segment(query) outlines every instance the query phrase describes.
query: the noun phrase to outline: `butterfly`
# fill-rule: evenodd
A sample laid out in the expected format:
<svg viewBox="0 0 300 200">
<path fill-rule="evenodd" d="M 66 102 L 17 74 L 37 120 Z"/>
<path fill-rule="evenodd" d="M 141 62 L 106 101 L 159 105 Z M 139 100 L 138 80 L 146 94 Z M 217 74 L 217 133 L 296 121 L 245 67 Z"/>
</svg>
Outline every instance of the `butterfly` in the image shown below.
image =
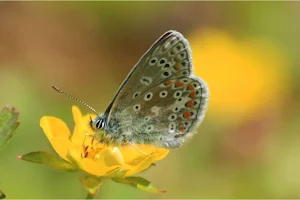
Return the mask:
<svg viewBox="0 0 300 200">
<path fill-rule="evenodd" d="M 188 42 L 181 33 L 171 30 L 165 33 L 154 43 L 133 68 L 118 90 L 105 112 L 90 120 L 90 126 L 96 132 L 95 136 L 102 142 L 109 145 L 142 144 L 148 144 L 164 148 L 175 148 L 179 147 L 189 138 L 196 134 L 195 130 L 203 121 L 208 104 L 209 96 L 208 86 L 201 78 L 197 77 L 193 74 L 192 58 L 191 48 Z M 85 103 L 67 94 L 69 96 L 86 105 L 96 112 L 96 111 Z M 51 87 L 62 93 L 65 93 L 54 86 Z"/>
</svg>

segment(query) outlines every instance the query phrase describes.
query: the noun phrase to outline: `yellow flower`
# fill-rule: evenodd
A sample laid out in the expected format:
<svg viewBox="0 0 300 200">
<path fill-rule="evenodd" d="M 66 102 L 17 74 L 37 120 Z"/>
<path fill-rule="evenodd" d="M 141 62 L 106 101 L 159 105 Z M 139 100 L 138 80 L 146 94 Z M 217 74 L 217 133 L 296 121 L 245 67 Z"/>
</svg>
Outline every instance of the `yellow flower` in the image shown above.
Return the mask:
<svg viewBox="0 0 300 200">
<path fill-rule="evenodd" d="M 227 120 L 231 119 L 238 120 L 256 115 L 276 106 L 280 106 L 286 93 L 287 83 L 284 71 L 286 64 L 284 57 L 274 45 L 274 44 L 265 39 L 236 39 L 225 33 L 217 30 L 208 30 L 202 31 L 196 31 L 191 35 L 190 40 L 193 51 L 195 74 L 201 76 L 207 83 L 209 87 L 211 95 L 209 105 L 209 113 L 215 114 L 219 116 L 226 116 Z M 229 114 L 232 117 L 228 118 Z"/>
<path fill-rule="evenodd" d="M 117 177 L 123 176 L 125 177 L 134 175 L 148 168 L 153 163 L 164 158 L 169 152 L 168 150 L 149 145 L 135 145 L 138 149 L 149 156 L 146 156 L 133 147 L 129 145 L 117 147 L 109 146 L 93 141 L 92 137 L 85 135 L 89 134 L 93 134 L 92 130 L 89 125 L 90 116 L 94 119 L 95 115 L 87 115 L 83 116 L 77 106 L 73 106 L 72 109 L 75 126 L 74 131 L 72 135 L 64 122 L 58 118 L 47 116 L 42 117 L 40 124 L 52 146 L 59 156 L 70 163 L 74 163 L 82 170 L 90 174 L 98 177 L 102 176 Z M 121 173 L 114 173 L 116 172 L 123 172 Z"/>
</svg>

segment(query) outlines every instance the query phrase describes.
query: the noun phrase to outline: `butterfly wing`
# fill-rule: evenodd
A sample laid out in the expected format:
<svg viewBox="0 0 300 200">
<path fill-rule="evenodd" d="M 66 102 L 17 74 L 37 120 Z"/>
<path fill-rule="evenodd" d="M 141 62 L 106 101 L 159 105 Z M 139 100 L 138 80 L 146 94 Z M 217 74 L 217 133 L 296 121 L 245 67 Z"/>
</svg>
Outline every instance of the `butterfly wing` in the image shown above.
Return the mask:
<svg viewBox="0 0 300 200">
<path fill-rule="evenodd" d="M 203 119 L 207 105 L 208 97 L 208 90 L 204 81 L 192 75 L 192 69 L 191 52 L 189 44 L 185 38 L 179 33 L 175 31 L 168 31 L 157 40 L 136 65 L 125 80 L 118 91 L 106 112 L 108 116 L 107 121 L 107 132 L 121 139 L 126 137 L 128 142 L 137 143 L 146 143 L 168 148 L 180 146 L 186 138 L 192 135 L 192 131 Z"/>
</svg>

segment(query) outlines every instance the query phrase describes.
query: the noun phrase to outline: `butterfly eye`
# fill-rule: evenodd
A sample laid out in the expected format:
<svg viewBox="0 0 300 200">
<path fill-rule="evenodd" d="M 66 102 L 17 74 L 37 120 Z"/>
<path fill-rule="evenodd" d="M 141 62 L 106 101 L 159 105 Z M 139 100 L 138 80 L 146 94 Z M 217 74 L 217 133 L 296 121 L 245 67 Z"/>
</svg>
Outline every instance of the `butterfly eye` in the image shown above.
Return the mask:
<svg viewBox="0 0 300 200">
<path fill-rule="evenodd" d="M 96 124 L 96 127 L 99 129 L 101 125 L 101 122 L 99 120 Z"/>
<path fill-rule="evenodd" d="M 95 121 L 91 121 L 92 126 L 93 128 L 98 130 L 103 129 L 104 125 L 104 120 L 102 119 L 95 119 Z"/>
</svg>

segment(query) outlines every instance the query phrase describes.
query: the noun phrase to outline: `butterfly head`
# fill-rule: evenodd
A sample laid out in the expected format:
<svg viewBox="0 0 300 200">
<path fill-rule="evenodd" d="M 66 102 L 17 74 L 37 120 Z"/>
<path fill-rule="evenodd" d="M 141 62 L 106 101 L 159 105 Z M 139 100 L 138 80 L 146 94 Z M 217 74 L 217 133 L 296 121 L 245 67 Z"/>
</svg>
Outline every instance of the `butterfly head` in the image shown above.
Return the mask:
<svg viewBox="0 0 300 200">
<path fill-rule="evenodd" d="M 93 130 L 97 132 L 97 131 L 102 130 L 105 128 L 106 124 L 106 116 L 104 115 L 97 115 L 99 116 L 94 119 L 91 118 L 90 121 L 90 125 Z"/>
</svg>

